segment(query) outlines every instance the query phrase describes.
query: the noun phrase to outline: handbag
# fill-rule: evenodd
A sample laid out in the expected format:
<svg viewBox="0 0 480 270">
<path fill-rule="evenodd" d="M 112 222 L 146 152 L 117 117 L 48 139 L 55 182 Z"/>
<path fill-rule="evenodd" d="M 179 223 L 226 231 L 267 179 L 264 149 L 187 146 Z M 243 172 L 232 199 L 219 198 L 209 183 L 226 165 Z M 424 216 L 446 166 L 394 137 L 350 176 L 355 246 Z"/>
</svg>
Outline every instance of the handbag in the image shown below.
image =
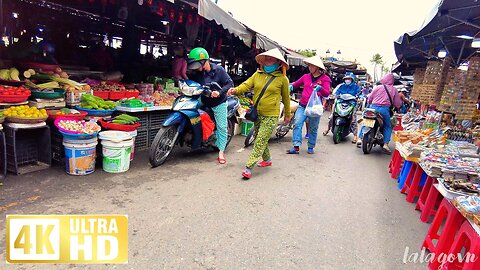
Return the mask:
<svg viewBox="0 0 480 270">
<path fill-rule="evenodd" d="M 266 83 L 257 99 L 257 100 L 253 107 L 252 107 L 246 112 L 245 117 L 248 120 L 254 122 L 258 120 L 258 114 L 257 107 L 261 98 L 262 98 L 267 88 L 270 84 L 275 78 L 275 76 L 272 76 L 268 82 Z"/>
<path fill-rule="evenodd" d="M 390 103 L 391 104 L 389 108 L 390 120 L 392 124 L 392 126 L 394 126 L 398 123 L 396 117 L 394 115 L 394 108 L 393 101 L 389 92 L 386 86 L 384 84 L 383 86 L 384 88 L 387 93 Z"/>
</svg>

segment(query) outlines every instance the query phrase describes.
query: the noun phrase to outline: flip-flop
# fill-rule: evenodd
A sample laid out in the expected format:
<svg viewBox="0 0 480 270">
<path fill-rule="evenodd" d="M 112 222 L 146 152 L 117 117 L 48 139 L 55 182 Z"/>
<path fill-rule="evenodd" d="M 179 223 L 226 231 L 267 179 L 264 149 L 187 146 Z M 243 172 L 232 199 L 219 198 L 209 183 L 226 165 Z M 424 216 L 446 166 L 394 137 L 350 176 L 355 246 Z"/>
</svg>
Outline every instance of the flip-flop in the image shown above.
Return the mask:
<svg viewBox="0 0 480 270">
<path fill-rule="evenodd" d="M 327 136 L 329 132 L 330 131 L 324 131 L 323 134 L 323 136 Z"/>
<path fill-rule="evenodd" d="M 226 159 L 217 158 L 218 163 L 223 165 L 224 164 L 228 163 L 227 162 Z"/>
</svg>

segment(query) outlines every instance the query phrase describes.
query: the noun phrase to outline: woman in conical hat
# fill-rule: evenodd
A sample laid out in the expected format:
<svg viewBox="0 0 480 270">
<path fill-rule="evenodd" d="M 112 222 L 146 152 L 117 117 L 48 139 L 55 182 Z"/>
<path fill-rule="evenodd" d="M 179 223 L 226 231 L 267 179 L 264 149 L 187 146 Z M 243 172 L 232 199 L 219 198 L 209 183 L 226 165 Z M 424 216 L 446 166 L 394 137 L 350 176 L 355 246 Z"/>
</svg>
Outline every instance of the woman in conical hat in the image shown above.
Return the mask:
<svg viewBox="0 0 480 270">
<path fill-rule="evenodd" d="M 283 55 L 279 49 L 276 48 L 260 54 L 255 58 L 260 67 L 252 76 L 239 86 L 235 88 L 231 88 L 228 93 L 240 95 L 252 89 L 254 93 L 253 100 L 254 104 L 257 104 L 258 119 L 254 123 L 256 137 L 253 150 L 246 164 L 246 168 L 241 175 L 247 180 L 252 177 L 252 170 L 256 163 L 258 167 L 266 167 L 272 165 L 272 159 L 268 147 L 268 143 L 271 135 L 276 127 L 280 111 L 280 102 L 281 100 L 286 108 L 290 108 L 289 81 L 285 74 L 286 71 L 289 67 Z M 288 123 L 291 117 L 291 110 L 285 110 L 285 122 Z M 262 162 L 257 162 L 262 158 Z"/>
<path fill-rule="evenodd" d="M 311 95 L 315 94 L 323 98 L 329 96 L 330 92 L 331 79 L 326 74 L 326 69 L 321 58 L 318 55 L 304 59 L 304 62 L 308 65 L 309 73 L 305 74 L 298 80 L 290 85 L 290 90 L 303 86 L 303 89 L 298 108 L 295 115 L 295 127 L 293 131 L 293 147 L 286 152 L 289 154 L 299 154 L 300 148 L 302 144 L 302 128 L 307 118 L 309 123 L 307 132 L 308 136 L 308 147 L 307 154 L 314 154 L 314 149 L 316 145 L 320 117 L 309 117 L 305 115 L 305 109 L 309 100 Z"/>
</svg>

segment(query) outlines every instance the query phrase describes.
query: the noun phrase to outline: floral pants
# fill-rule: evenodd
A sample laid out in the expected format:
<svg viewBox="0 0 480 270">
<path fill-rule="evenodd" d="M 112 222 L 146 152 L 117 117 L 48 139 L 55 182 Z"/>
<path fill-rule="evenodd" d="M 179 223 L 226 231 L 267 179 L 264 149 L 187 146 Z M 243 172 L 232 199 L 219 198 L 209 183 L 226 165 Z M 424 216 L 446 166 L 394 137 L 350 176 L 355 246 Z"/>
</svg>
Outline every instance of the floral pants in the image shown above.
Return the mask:
<svg viewBox="0 0 480 270">
<path fill-rule="evenodd" d="M 276 128 L 278 117 L 275 116 L 271 117 L 261 116 L 259 114 L 258 120 L 254 124 L 255 131 L 256 137 L 252 153 L 250 155 L 246 165 L 247 168 L 253 168 L 260 158 L 263 158 L 263 160 L 270 160 L 271 156 L 268 147 L 268 143 L 275 128 Z"/>
</svg>

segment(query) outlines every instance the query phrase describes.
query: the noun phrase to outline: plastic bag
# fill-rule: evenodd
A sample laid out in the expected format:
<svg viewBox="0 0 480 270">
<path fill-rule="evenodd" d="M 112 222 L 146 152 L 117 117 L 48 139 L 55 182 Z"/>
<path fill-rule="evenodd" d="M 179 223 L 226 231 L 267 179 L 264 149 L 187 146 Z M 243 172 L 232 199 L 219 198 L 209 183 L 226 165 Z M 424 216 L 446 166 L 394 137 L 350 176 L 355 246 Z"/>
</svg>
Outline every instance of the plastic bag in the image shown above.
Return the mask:
<svg viewBox="0 0 480 270">
<path fill-rule="evenodd" d="M 316 91 L 314 91 L 311 95 L 309 99 L 308 103 L 305 109 L 305 115 L 309 117 L 320 117 L 323 113 L 323 103 L 321 99 L 318 95 Z"/>
<path fill-rule="evenodd" d="M 207 113 L 201 113 L 200 115 L 202 127 L 203 134 L 203 139 L 204 141 L 208 139 L 212 134 L 215 128 L 215 124 Z"/>
</svg>

